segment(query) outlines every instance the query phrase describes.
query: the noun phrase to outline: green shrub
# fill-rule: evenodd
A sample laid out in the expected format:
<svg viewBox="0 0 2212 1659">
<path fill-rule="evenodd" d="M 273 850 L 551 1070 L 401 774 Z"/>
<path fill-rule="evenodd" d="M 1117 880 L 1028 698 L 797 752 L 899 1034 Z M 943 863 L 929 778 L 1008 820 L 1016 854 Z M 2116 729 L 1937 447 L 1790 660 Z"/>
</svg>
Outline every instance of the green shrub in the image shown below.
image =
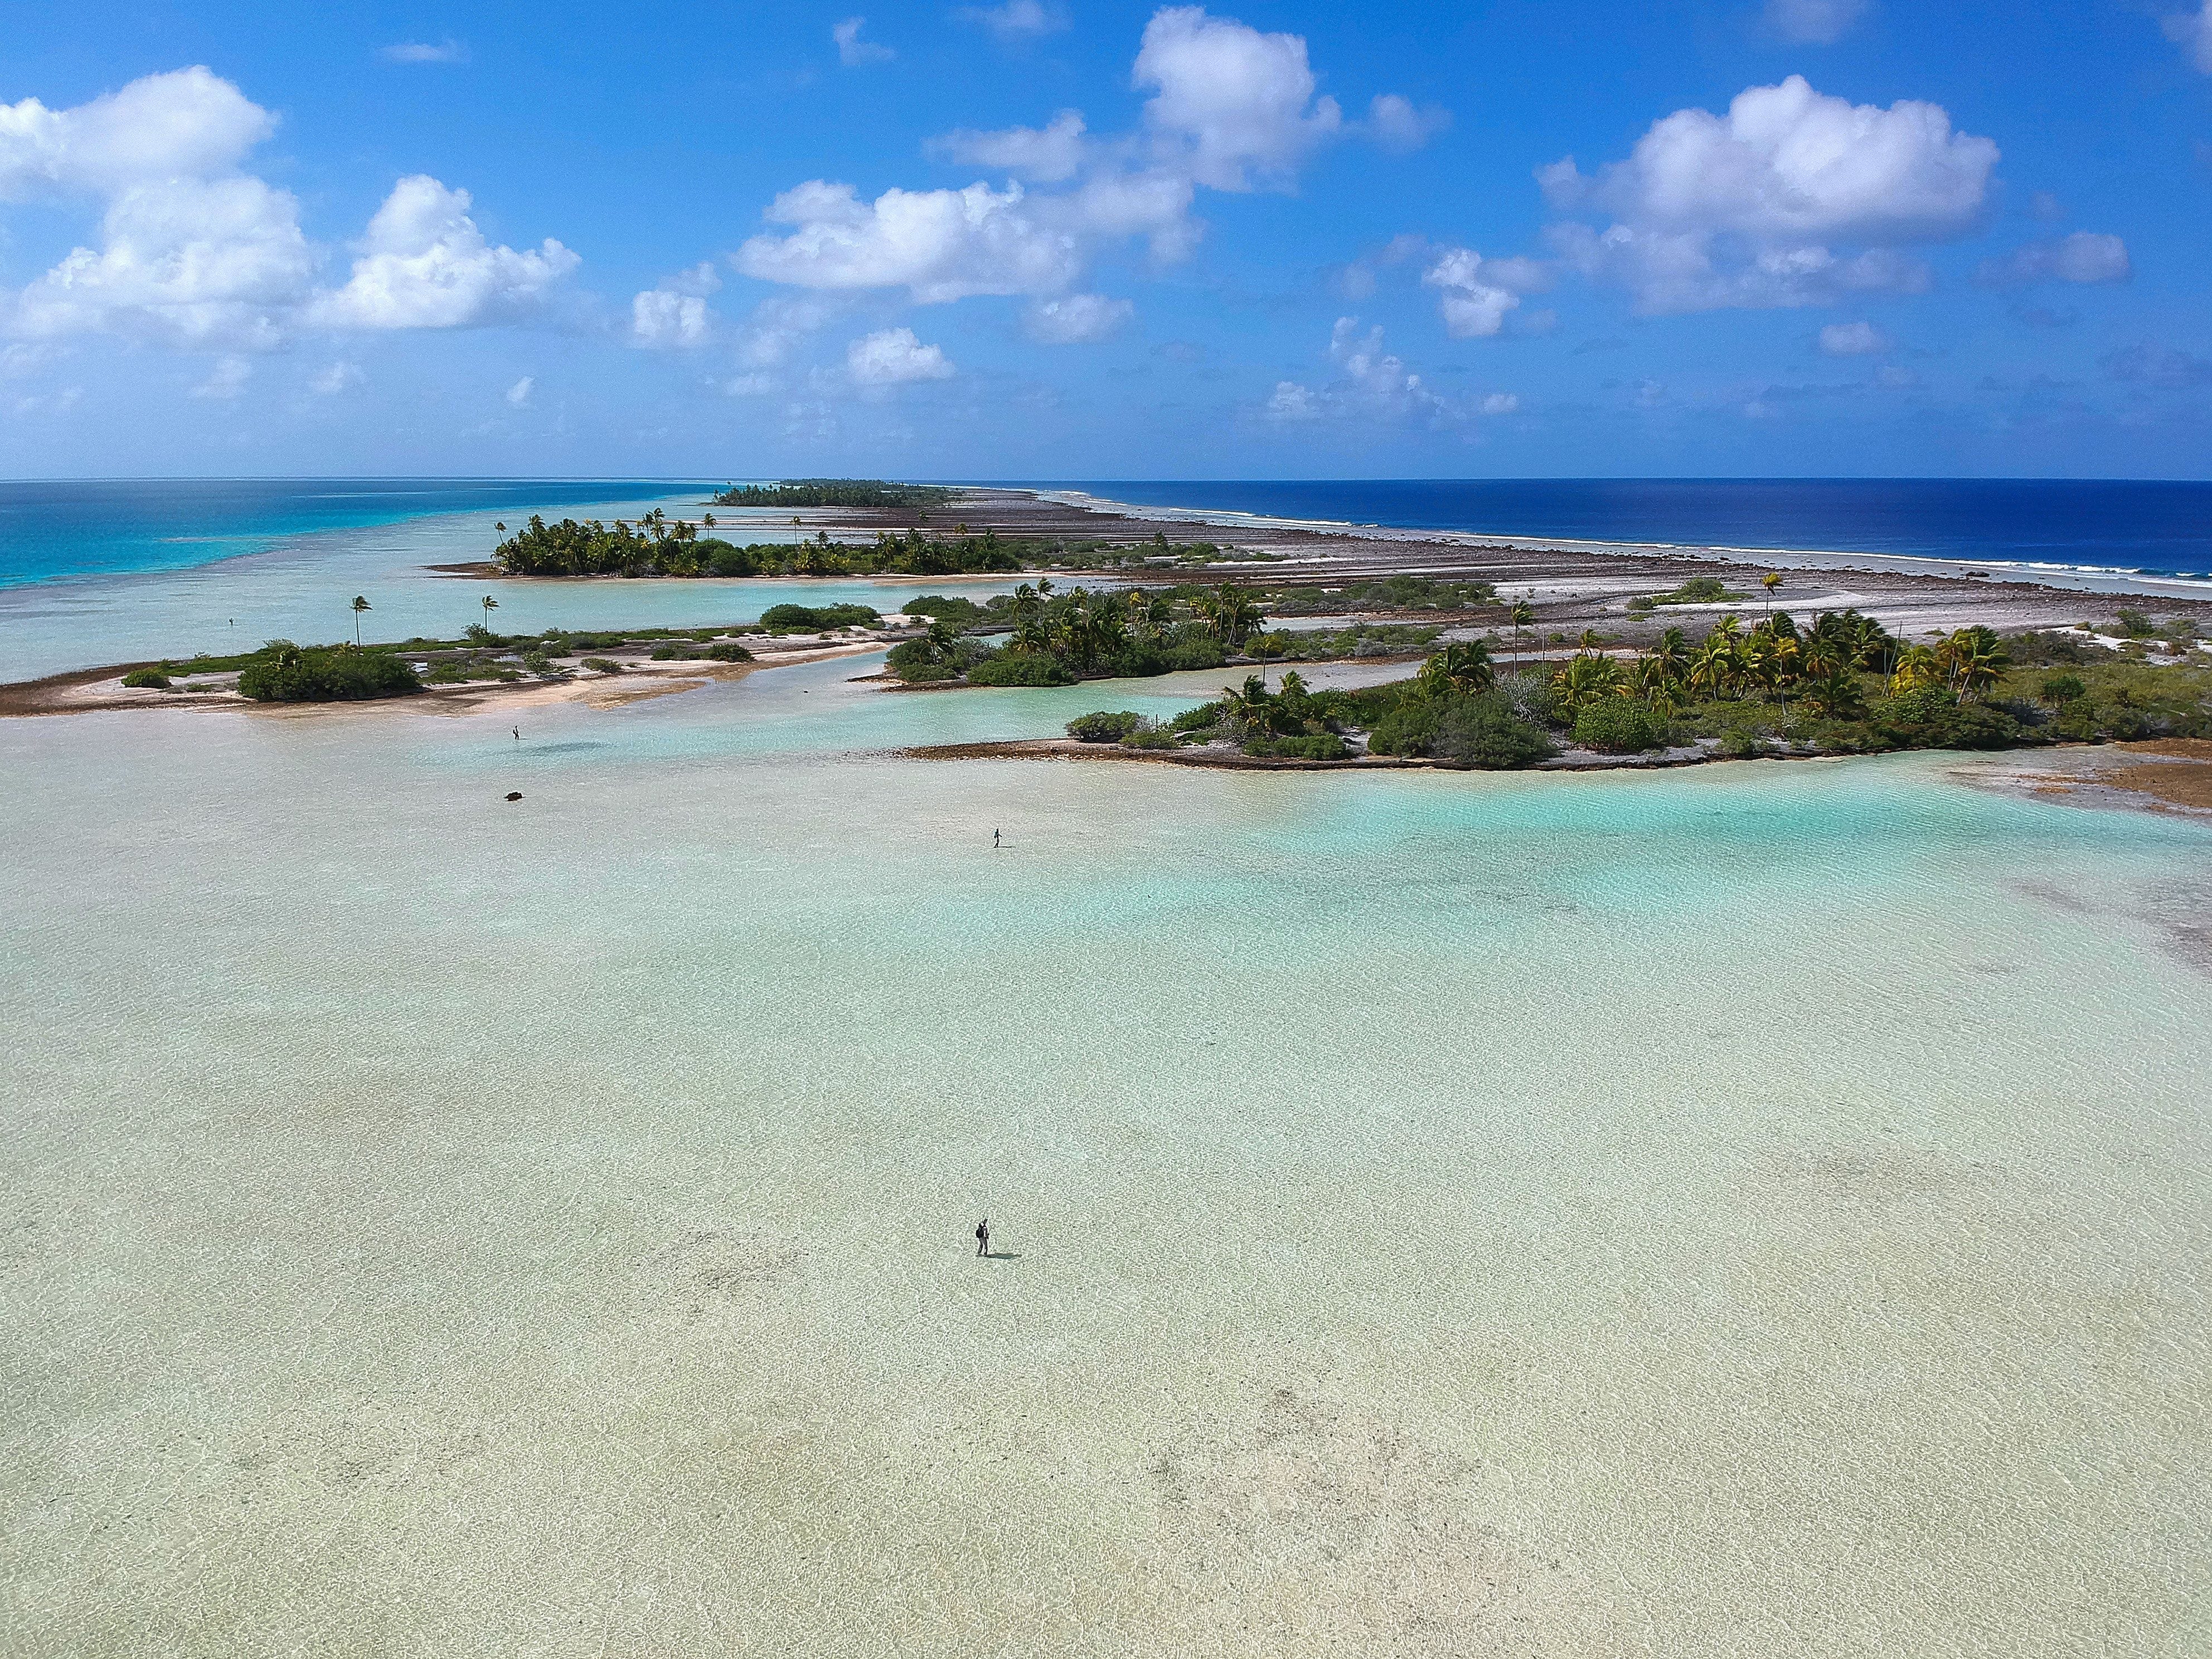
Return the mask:
<svg viewBox="0 0 2212 1659">
<path fill-rule="evenodd" d="M 2087 695 L 2087 687 L 2077 675 L 2062 674 L 2045 678 L 2039 688 L 2039 701 L 2054 708 L 2078 701 Z"/>
<path fill-rule="evenodd" d="M 1637 754 L 1666 746 L 1666 721 L 1647 705 L 1634 698 L 1613 696 L 1596 699 L 1583 708 L 1573 726 L 1573 740 L 1582 746 L 1606 754 Z"/>
<path fill-rule="evenodd" d="M 781 604 L 768 608 L 759 619 L 762 625 L 771 629 L 822 631 L 847 627 L 873 627 L 879 618 L 872 607 L 852 604 L 842 604 L 811 608 L 793 604 Z"/>
<path fill-rule="evenodd" d="M 967 678 L 971 684 L 988 686 L 1049 686 L 1073 684 L 1073 677 L 1052 657 L 1005 649 L 988 655 L 968 670 Z"/>
<path fill-rule="evenodd" d="M 665 645 L 654 647 L 648 655 L 653 661 L 670 661 L 692 659 L 694 655 L 692 652 L 676 647 Z"/>
<path fill-rule="evenodd" d="M 121 684 L 127 689 L 170 690 L 173 682 L 167 675 L 156 669 L 143 668 L 133 671 L 122 677 Z"/>
<path fill-rule="evenodd" d="M 1070 737 L 1086 744 L 1117 743 L 1136 732 L 1145 723 L 1143 717 L 1132 711 L 1099 711 L 1079 716 L 1066 723 L 1065 729 Z"/>
<path fill-rule="evenodd" d="M 1346 759 L 1351 750 L 1339 735 L 1328 733 L 1281 737 L 1247 743 L 1244 753 L 1260 757 L 1324 761 Z"/>
<path fill-rule="evenodd" d="M 1450 699 L 1439 715 L 1431 751 L 1437 758 L 1451 765 L 1488 769 L 1518 769 L 1549 757 L 1553 751 L 1546 734 L 1515 713 L 1510 701 L 1495 693 Z"/>
<path fill-rule="evenodd" d="M 908 602 L 902 609 L 902 615 L 948 621 L 959 627 L 971 627 L 987 619 L 988 614 L 984 608 L 964 598 L 925 595 Z"/>
<path fill-rule="evenodd" d="M 1208 702 L 1182 712 L 1169 720 L 1166 729 L 1172 733 L 1182 733 L 1203 731 L 1214 726 L 1220 720 L 1223 711 L 1219 702 Z"/>
<path fill-rule="evenodd" d="M 1923 687 L 1878 699 L 1869 713 L 1868 724 L 1884 742 L 1893 747 L 1983 750 L 2011 747 L 2032 739 L 2018 720 L 1999 710 L 1982 705 L 1963 703 L 1942 688 Z"/>
<path fill-rule="evenodd" d="M 1175 731 L 1148 726 L 1133 731 L 1121 739 L 1121 745 L 1127 748 L 1144 750 L 1170 750 L 1180 746 L 1181 738 Z"/>
<path fill-rule="evenodd" d="M 303 648 L 286 641 L 273 641 L 256 653 L 241 672 L 239 687 L 243 695 L 256 701 L 292 702 L 368 700 L 413 693 L 423 684 L 410 664 L 386 649 L 359 649 L 349 645 Z"/>
<path fill-rule="evenodd" d="M 760 572 L 762 562 L 751 548 L 737 546 L 721 538 L 703 538 L 694 544 L 695 550 L 715 577 L 738 578 L 757 575 Z"/>
<path fill-rule="evenodd" d="M 1167 666 L 1170 671 L 1183 672 L 1210 670 L 1220 667 L 1225 660 L 1224 653 L 1218 642 L 1208 638 L 1182 640 L 1171 647 L 1164 653 Z"/>
<path fill-rule="evenodd" d="M 743 645 L 732 641 L 709 646 L 703 654 L 708 659 L 727 663 L 751 661 L 754 654 Z"/>
<path fill-rule="evenodd" d="M 1429 754 L 1436 735 L 1442 707 L 1436 702 L 1413 697 L 1401 702 L 1381 717 L 1372 727 L 1368 745 L 1370 753 L 1383 755 L 1415 756 Z"/>
<path fill-rule="evenodd" d="M 617 674 L 623 672 L 623 665 L 617 660 L 599 656 L 592 656 L 582 659 L 582 666 L 601 674 Z"/>
<path fill-rule="evenodd" d="M 2117 613 L 2119 630 L 2130 638 L 2146 638 L 2154 635 L 2159 631 L 2156 624 L 2148 615 L 2138 610 L 2123 609 Z"/>
</svg>

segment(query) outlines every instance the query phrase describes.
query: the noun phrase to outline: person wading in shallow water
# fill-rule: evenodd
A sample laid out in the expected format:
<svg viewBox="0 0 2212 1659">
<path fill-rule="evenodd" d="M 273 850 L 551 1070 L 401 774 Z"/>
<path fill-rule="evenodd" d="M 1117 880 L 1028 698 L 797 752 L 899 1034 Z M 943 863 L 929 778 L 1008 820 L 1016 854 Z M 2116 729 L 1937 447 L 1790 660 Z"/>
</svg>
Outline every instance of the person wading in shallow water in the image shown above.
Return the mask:
<svg viewBox="0 0 2212 1659">
<path fill-rule="evenodd" d="M 988 1257 L 989 1254 L 989 1232 L 988 1218 L 979 1222 L 974 1234 L 977 1241 L 979 1257 Z"/>
<path fill-rule="evenodd" d="M 1000 847 L 1000 831 L 994 828 L 994 850 Z"/>
</svg>

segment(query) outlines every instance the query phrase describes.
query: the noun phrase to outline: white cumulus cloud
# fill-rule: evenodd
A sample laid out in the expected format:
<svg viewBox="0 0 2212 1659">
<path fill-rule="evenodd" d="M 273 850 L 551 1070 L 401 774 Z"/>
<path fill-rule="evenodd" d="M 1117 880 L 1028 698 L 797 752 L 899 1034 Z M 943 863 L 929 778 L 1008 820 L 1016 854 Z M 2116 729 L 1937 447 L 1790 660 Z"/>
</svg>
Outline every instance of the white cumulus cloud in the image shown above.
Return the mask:
<svg viewBox="0 0 2212 1659">
<path fill-rule="evenodd" d="M 301 328 L 453 327 L 512 318 L 577 264 L 576 256 L 550 240 L 531 253 L 489 246 L 467 216 L 468 196 L 422 176 L 400 180 L 372 223 L 349 283 L 334 293 L 317 286 L 325 255 L 301 231 L 295 198 L 240 168 L 249 152 L 275 130 L 275 118 L 227 82 L 198 67 L 146 76 L 80 107 L 54 111 L 34 99 L 0 107 L 0 200 L 103 198 L 97 246 L 80 246 L 13 296 L 0 296 L 0 328 L 32 338 L 106 331 L 174 345 L 260 350 L 278 348 Z"/>
<path fill-rule="evenodd" d="M 550 237 L 536 250 L 523 252 L 489 243 L 468 214 L 472 203 L 466 190 L 449 189 L 434 178 L 418 174 L 401 179 L 372 220 L 345 286 L 320 298 L 313 311 L 314 321 L 327 326 L 377 329 L 466 327 L 513 319 L 537 305 L 556 283 L 580 263 L 574 252 Z"/>
<path fill-rule="evenodd" d="M 246 98 L 234 85 L 198 66 L 140 78 L 118 91 L 74 108 L 55 111 L 33 98 L 0 107 L 0 200 L 21 201 L 58 191 L 112 195 L 131 186 L 178 178 L 203 178 L 230 169 L 276 129 L 276 118 Z"/>
<path fill-rule="evenodd" d="M 833 26 L 832 37 L 837 47 L 841 64 L 848 67 L 890 61 L 896 56 L 891 48 L 860 38 L 866 21 L 865 17 L 856 15 L 843 20 Z"/>
<path fill-rule="evenodd" d="M 1025 313 L 1024 326 L 1032 338 L 1047 344 L 1072 344 L 1098 341 L 1115 332 L 1134 312 L 1132 301 L 1086 292 L 1034 302 Z"/>
<path fill-rule="evenodd" d="M 1144 32 L 1131 76 L 1146 99 L 1142 131 L 1100 138 L 1089 132 L 1080 111 L 1064 108 L 1042 127 L 954 131 L 930 142 L 931 155 L 1024 182 L 920 191 L 893 188 L 865 201 L 852 185 L 814 179 L 777 195 L 763 216 L 782 229 L 752 236 L 732 256 L 738 270 L 762 280 L 828 292 L 904 288 L 918 303 L 941 303 L 985 294 L 1048 299 L 1077 288 L 1090 261 L 1107 245 L 1141 238 L 1157 264 L 1186 258 L 1204 232 L 1192 209 L 1200 186 L 1235 191 L 1291 186 L 1298 162 L 1318 144 L 1348 129 L 1334 100 L 1318 95 L 1305 41 L 1297 35 L 1264 33 L 1189 5 L 1157 10 Z M 1376 100 L 1368 126 L 1377 140 L 1401 146 L 1436 130 L 1443 117 L 1388 94 Z"/>
<path fill-rule="evenodd" d="M 1261 184 L 1283 187 L 1305 155 L 1342 129 L 1341 109 L 1332 97 L 1314 98 L 1316 82 L 1303 36 L 1262 33 L 1232 20 L 1211 18 L 1200 6 L 1164 8 L 1153 15 L 1144 33 L 1132 76 L 1137 88 L 1155 89 L 1144 111 L 1147 125 L 1156 134 L 1188 145 L 1188 165 L 1196 182 L 1224 191 L 1245 191 Z"/>
<path fill-rule="evenodd" d="M 382 48 L 379 55 L 387 62 L 406 64 L 460 64 L 469 62 L 469 52 L 465 46 L 449 37 L 441 43 L 404 42 Z"/>
<path fill-rule="evenodd" d="M 343 361 L 333 362 L 308 380 L 308 390 L 315 395 L 324 397 L 337 396 L 363 383 L 367 376 L 358 365 Z"/>
<path fill-rule="evenodd" d="M 1517 275 L 1526 283 L 1533 270 L 1532 261 L 1487 261 L 1473 249 L 1455 248 L 1443 252 L 1423 275 L 1423 283 L 1441 289 L 1440 308 L 1449 333 L 1457 338 L 1492 337 L 1500 332 L 1508 313 L 1521 304 L 1508 279 Z"/>
<path fill-rule="evenodd" d="M 526 375 L 520 378 L 509 387 L 505 394 L 505 399 L 509 405 L 519 409 L 528 405 L 532 397 L 535 384 L 533 376 Z"/>
<path fill-rule="evenodd" d="M 223 401 L 234 400 L 243 394 L 252 375 L 252 365 L 246 358 L 231 354 L 217 360 L 205 380 L 191 388 L 190 395 L 197 398 Z"/>
<path fill-rule="evenodd" d="M 1450 127 L 1452 118 L 1449 112 L 1439 108 L 1419 108 L 1401 94 L 1385 94 L 1374 96 L 1364 126 L 1368 134 L 1383 149 L 1407 154 L 1422 147 L 1431 137 Z"/>
<path fill-rule="evenodd" d="M 1262 412 L 1270 420 L 1287 422 L 1309 421 L 1319 418 L 1322 412 L 1320 401 L 1311 389 L 1298 382 L 1284 380 L 1278 382 Z"/>
<path fill-rule="evenodd" d="M 1819 331 L 1820 349 L 1826 356 L 1843 357 L 1881 355 L 1888 350 L 1892 343 L 1889 337 L 1869 321 L 1860 321 L 1826 325 Z"/>
<path fill-rule="evenodd" d="M 1978 269 L 1975 280 L 1986 286 L 2015 288 L 2048 280 L 2079 284 L 2105 284 L 2127 282 L 2132 276 L 2131 260 L 2123 239 L 2114 234 L 2077 231 L 2063 238 L 2027 243 L 2004 256 L 1983 261 Z"/>
<path fill-rule="evenodd" d="M 896 327 L 878 331 L 850 342 L 847 354 L 847 369 L 855 384 L 869 387 L 884 387 L 913 382 L 951 378 L 956 369 L 937 344 L 922 344 L 910 328 Z"/>
<path fill-rule="evenodd" d="M 1501 416 L 1517 412 L 1521 402 L 1516 393 L 1507 392 L 1494 392 L 1485 396 L 1480 405 L 1482 413 L 1490 416 Z"/>
<path fill-rule="evenodd" d="M 648 347 L 691 347 L 704 343 L 712 335 L 714 319 L 705 296 L 720 289 L 721 281 L 712 265 L 704 263 L 633 297 L 630 337 L 633 344 Z"/>
<path fill-rule="evenodd" d="M 1038 0 L 1005 0 L 1005 3 L 994 6 L 961 8 L 957 15 L 963 21 L 980 24 L 1002 39 L 1010 40 L 1034 39 L 1069 27 L 1069 17 L 1064 7 Z"/>
<path fill-rule="evenodd" d="M 995 131 L 957 130 L 929 143 L 929 152 L 955 162 L 981 167 L 1046 183 L 1061 182 L 1075 175 L 1085 161 L 1085 121 L 1079 111 L 1062 110 L 1043 128 L 1018 127 Z"/>
<path fill-rule="evenodd" d="M 1839 40 L 1866 10 L 1866 0 L 1768 0 L 1764 16 L 1768 27 L 1786 40 L 1804 44 L 1829 45 Z"/>
<path fill-rule="evenodd" d="M 1569 212 L 1609 214 L 1614 222 L 1602 230 L 1576 222 L 1553 228 L 1554 244 L 1588 274 L 1630 287 L 1641 309 L 1656 312 L 1820 303 L 1854 291 L 1917 291 L 1929 282 L 1924 267 L 1900 247 L 1966 234 L 1980 223 L 1999 149 L 1990 139 L 1954 131 L 1946 111 L 1931 103 L 1903 100 L 1883 109 L 1822 94 L 1794 75 L 1779 85 L 1747 88 L 1721 117 L 1702 109 L 1682 109 L 1654 124 L 1627 159 L 1584 176 L 1570 158 L 1538 173 L 1553 204 Z"/>
<path fill-rule="evenodd" d="M 295 198 L 250 176 L 208 179 L 177 179 L 129 187 L 113 200 L 102 220 L 100 248 L 79 247 L 17 295 L 15 330 L 33 337 L 110 331 L 185 347 L 217 343 L 263 349 L 280 343 L 293 315 L 310 294 L 318 258 L 298 227 Z"/>
<path fill-rule="evenodd" d="M 904 286 L 920 303 L 940 303 L 971 295 L 1051 293 L 1068 286 L 1080 267 L 1073 234 L 1046 223 L 1029 208 L 1018 185 L 998 191 L 979 182 L 963 190 L 887 191 L 872 204 L 862 204 L 851 185 L 817 180 L 799 186 L 776 198 L 766 217 L 795 228 L 786 237 L 764 234 L 745 241 L 736 256 L 738 268 L 750 276 L 830 291 Z"/>
<path fill-rule="evenodd" d="M 2168 38 L 2180 45 L 2198 70 L 2212 75 L 2212 0 L 2206 0 L 2198 11 L 2169 15 L 2162 22 Z"/>
</svg>

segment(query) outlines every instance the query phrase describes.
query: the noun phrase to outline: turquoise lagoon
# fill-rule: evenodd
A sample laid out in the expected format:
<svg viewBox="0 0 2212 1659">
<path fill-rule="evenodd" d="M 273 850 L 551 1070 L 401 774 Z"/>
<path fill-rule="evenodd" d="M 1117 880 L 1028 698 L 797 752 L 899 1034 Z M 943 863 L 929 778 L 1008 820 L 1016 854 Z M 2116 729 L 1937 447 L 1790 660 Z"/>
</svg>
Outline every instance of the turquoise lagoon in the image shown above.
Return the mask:
<svg viewBox="0 0 2212 1659">
<path fill-rule="evenodd" d="M 500 538 L 496 523 L 520 524 L 534 508 L 527 486 L 505 485 L 495 490 L 451 487 L 448 495 L 498 494 L 503 504 L 422 513 L 381 522 L 295 528 L 304 510 L 287 495 L 282 512 L 239 513 L 247 532 L 219 538 L 215 546 L 257 550 L 173 567 L 168 563 L 9 583 L 6 560 L 73 556 L 40 543 L 19 556 L 9 545 L 9 520 L 0 511 L 0 679 L 20 680 L 106 663 L 249 650 L 276 636 L 310 644 L 353 637 L 356 594 L 373 606 L 362 621 L 367 641 L 454 636 L 471 622 L 483 622 L 483 597 L 498 600 L 491 622 L 501 632 L 534 633 L 550 628 L 697 626 L 754 620 L 769 605 L 861 600 L 894 609 L 931 590 L 987 594 L 1012 584 L 956 578 L 870 580 L 519 580 L 451 574 L 430 568 L 488 560 Z M 709 510 L 702 488 L 588 499 L 574 485 L 549 488 L 540 506 L 548 516 L 634 520 L 653 507 L 682 518 Z M 81 558 L 196 559 L 207 550 L 142 536 L 95 547 Z M 778 541 L 792 533 L 785 514 L 724 508 L 717 522 L 744 540 Z M 48 529 L 49 538 L 65 541 L 66 525 Z"/>
<path fill-rule="evenodd" d="M 1203 684 L 896 696 L 854 682 L 867 659 L 784 670 L 616 709 L 488 710 L 108 714 L 0 722 L 8 1064 L 0 1093 L 0 1518 L 9 1559 L 0 1644 L 11 1654 L 1984 1655 L 2198 1653 L 2209 1641 L 2206 1275 L 2211 1218 L 2207 825 L 2029 801 L 1970 787 L 1977 763 L 1930 757 L 1604 776 L 1212 774 L 1149 764 L 908 760 L 908 743 L 1042 732 L 1085 707 L 1172 708 Z M 968 1235 L 987 1212 L 1004 1259 L 977 1261 Z"/>
</svg>

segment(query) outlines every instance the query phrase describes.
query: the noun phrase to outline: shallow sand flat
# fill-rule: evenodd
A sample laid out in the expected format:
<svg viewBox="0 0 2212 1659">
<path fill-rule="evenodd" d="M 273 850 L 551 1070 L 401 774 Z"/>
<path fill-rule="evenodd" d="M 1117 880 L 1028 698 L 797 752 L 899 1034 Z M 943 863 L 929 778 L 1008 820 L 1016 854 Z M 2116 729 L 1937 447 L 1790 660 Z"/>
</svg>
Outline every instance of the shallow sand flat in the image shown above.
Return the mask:
<svg viewBox="0 0 2212 1659">
<path fill-rule="evenodd" d="M 499 711 L 440 721 L 94 715 L 0 726 L 12 891 L 0 986 L 14 1047 L 0 1110 L 0 1519 L 10 1544 L 0 1646 L 11 1653 L 349 1654 L 2196 1654 L 2207 1644 L 2208 977 L 2168 925 L 2207 912 L 2204 826 L 1951 787 L 1952 758 L 1718 768 L 1639 777 L 1320 776 L 890 760 L 866 751 L 935 735 L 1017 734 L 1060 714 L 1049 693 L 879 698 L 832 662 L 611 710 L 549 706 L 518 755 Z M 986 1209 L 1007 1260 L 977 1262 L 966 1231 Z"/>
</svg>

